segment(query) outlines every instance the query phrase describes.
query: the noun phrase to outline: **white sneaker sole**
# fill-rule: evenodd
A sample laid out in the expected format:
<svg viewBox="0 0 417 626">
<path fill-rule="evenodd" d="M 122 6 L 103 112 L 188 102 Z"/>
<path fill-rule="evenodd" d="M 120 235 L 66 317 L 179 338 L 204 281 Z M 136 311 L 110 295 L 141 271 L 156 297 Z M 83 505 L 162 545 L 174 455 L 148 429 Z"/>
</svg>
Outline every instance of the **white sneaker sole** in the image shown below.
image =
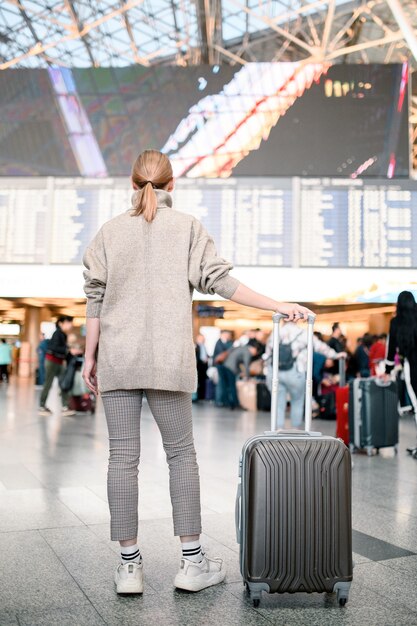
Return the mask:
<svg viewBox="0 0 417 626">
<path fill-rule="evenodd" d="M 174 581 L 175 587 L 181 589 L 193 592 L 197 592 L 209 587 L 216 585 L 224 581 L 227 572 L 223 570 L 209 574 L 201 574 L 194 578 L 185 575 L 177 574 Z"/>
<path fill-rule="evenodd" d="M 143 594 L 143 581 L 137 580 L 124 580 L 118 581 L 115 576 L 116 592 L 119 594 Z"/>
</svg>

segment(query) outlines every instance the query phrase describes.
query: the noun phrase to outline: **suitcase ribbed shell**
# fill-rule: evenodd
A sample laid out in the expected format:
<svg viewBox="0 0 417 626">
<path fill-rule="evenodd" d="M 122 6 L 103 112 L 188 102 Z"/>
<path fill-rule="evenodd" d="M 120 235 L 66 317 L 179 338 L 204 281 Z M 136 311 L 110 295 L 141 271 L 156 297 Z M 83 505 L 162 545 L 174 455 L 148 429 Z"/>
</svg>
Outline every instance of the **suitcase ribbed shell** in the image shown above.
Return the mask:
<svg viewBox="0 0 417 626">
<path fill-rule="evenodd" d="M 349 451 L 341 441 L 331 438 L 285 438 L 264 436 L 252 440 L 246 447 L 243 459 L 242 488 L 242 574 L 245 582 L 266 583 L 272 592 L 332 592 L 336 582 L 352 581 L 351 508 L 351 463 Z"/>
</svg>

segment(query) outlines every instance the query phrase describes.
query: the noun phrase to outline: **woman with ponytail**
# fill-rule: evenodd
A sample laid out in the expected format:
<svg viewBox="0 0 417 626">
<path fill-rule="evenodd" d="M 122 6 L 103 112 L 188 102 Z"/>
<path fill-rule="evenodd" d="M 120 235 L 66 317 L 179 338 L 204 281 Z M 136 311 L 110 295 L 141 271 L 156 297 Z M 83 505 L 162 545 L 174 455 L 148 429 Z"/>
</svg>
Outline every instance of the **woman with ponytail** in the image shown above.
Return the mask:
<svg viewBox="0 0 417 626">
<path fill-rule="evenodd" d="M 395 366 L 395 360 L 397 354 L 399 356 L 403 366 L 404 377 L 407 391 L 411 401 L 415 417 L 417 422 L 417 305 L 414 297 L 412 293 L 408 291 L 403 291 L 398 295 L 396 315 L 390 322 L 390 328 L 388 340 L 386 364 L 386 373 L 389 374 Z M 417 453 L 417 447 L 409 450 L 412 454 Z"/>
<path fill-rule="evenodd" d="M 221 559 L 208 557 L 200 545 L 201 522 L 199 473 L 193 441 L 191 396 L 196 387 L 196 372 L 192 325 L 192 297 L 194 288 L 204 294 L 216 294 L 241 304 L 287 314 L 290 321 L 307 317 L 309 310 L 296 304 L 278 302 L 251 290 L 229 274 L 232 265 L 217 255 L 213 240 L 197 219 L 172 208 L 173 175 L 169 158 L 156 150 L 145 150 L 134 162 L 131 177 L 134 193 L 131 208 L 104 224 L 84 253 L 87 330 L 84 380 L 94 393 L 101 393 L 109 434 L 110 453 L 107 480 L 107 489 L 111 520 L 110 538 L 121 543 L 121 560 L 115 572 L 116 592 L 121 593 L 143 593 L 143 565 L 138 543 L 138 470 L 140 451 L 140 416 L 144 394 L 161 434 L 170 473 L 170 491 L 173 513 L 174 535 L 179 536 L 182 544 L 182 558 L 174 585 L 193 592 L 224 581 L 225 569 Z"/>
</svg>

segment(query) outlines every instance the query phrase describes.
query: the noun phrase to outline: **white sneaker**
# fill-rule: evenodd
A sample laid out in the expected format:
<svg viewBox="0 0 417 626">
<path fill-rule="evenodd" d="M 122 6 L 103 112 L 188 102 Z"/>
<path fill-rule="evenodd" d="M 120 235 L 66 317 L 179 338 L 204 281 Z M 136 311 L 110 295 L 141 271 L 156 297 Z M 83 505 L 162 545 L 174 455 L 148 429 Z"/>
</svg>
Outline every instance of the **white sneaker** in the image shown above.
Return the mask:
<svg viewBox="0 0 417 626">
<path fill-rule="evenodd" d="M 74 416 L 76 415 L 76 411 L 69 408 L 70 407 L 65 406 L 63 407 L 62 408 L 61 415 L 64 416 Z"/>
<path fill-rule="evenodd" d="M 52 415 L 52 411 L 48 408 L 45 406 L 41 406 L 38 410 L 38 415 L 45 416 L 47 416 Z"/>
<path fill-rule="evenodd" d="M 138 594 L 143 593 L 143 566 L 142 561 L 139 564 L 135 562 L 125 564 L 121 563 L 117 567 L 114 578 L 116 586 L 117 593 L 130 594 Z"/>
<path fill-rule="evenodd" d="M 203 552 L 203 558 L 201 562 L 197 563 L 187 559 L 181 559 L 180 569 L 175 578 L 174 583 L 175 587 L 186 590 L 196 592 L 211 586 L 221 583 L 224 579 L 226 575 L 226 571 L 221 558 L 208 558 Z"/>
</svg>

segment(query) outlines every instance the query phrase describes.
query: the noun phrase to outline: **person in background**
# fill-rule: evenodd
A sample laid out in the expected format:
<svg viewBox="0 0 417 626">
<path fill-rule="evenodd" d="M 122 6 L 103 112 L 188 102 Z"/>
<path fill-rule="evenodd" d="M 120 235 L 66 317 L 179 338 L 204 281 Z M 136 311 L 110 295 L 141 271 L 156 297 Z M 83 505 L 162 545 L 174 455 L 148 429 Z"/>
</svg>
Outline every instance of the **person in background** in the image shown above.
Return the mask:
<svg viewBox="0 0 417 626">
<path fill-rule="evenodd" d="M 388 338 L 388 343 L 385 364 L 385 368 L 386 374 L 390 374 L 399 359 L 403 367 L 405 380 L 408 394 L 412 403 L 415 415 L 417 416 L 417 306 L 413 294 L 408 291 L 403 291 L 398 295 L 396 315 L 391 321 Z"/>
<path fill-rule="evenodd" d="M 253 345 L 257 348 L 257 355 L 253 360 L 260 358 L 264 354 L 266 347 L 266 337 L 265 332 L 258 328 L 249 332 L 253 333 L 253 337 L 250 338 L 250 342 L 251 340 Z"/>
<path fill-rule="evenodd" d="M 329 347 L 337 353 L 344 351 L 344 346 L 342 340 L 342 332 L 340 327 L 339 322 L 335 322 L 332 326 L 332 333 L 327 343 Z M 329 368 L 326 367 L 326 371 L 331 374 L 334 375 L 338 374 L 338 364 L 335 363 Z"/>
<path fill-rule="evenodd" d="M 324 376 L 324 372 L 325 368 L 330 369 L 333 365 L 333 361 L 327 358 L 324 354 L 314 351 L 313 354 L 313 364 L 312 381 L 313 399 L 318 403 L 319 395 L 319 388 Z M 322 333 L 316 331 L 314 335 L 318 341 L 324 343 Z"/>
<path fill-rule="evenodd" d="M 36 384 L 44 386 L 45 378 L 45 360 L 47 351 L 49 344 L 49 340 L 47 340 L 44 333 L 40 333 L 40 341 L 37 347 L 38 363 L 38 376 Z"/>
<path fill-rule="evenodd" d="M 370 349 L 372 345 L 373 341 L 373 337 L 369 333 L 365 333 L 360 342 L 355 352 L 355 360 L 359 377 L 364 378 L 368 378 L 370 375 L 370 361 L 369 357 Z"/>
<path fill-rule="evenodd" d="M 39 415 L 47 416 L 53 413 L 46 405 L 47 398 L 54 379 L 55 377 L 59 377 L 65 368 L 68 353 L 67 340 L 67 334 L 73 329 L 73 319 L 71 316 L 61 315 L 56 322 L 56 329 L 50 340 L 45 359 L 45 380 L 41 394 L 40 399 Z M 68 404 L 69 394 L 65 392 L 61 391 L 62 411 L 62 416 L 71 416 L 75 415 L 75 411 L 69 409 Z"/>
<path fill-rule="evenodd" d="M 248 379 L 250 376 L 250 364 L 254 358 L 258 357 L 258 342 L 253 338 L 245 345 L 233 348 L 224 363 L 225 373 L 225 384 L 226 388 L 225 393 L 226 403 L 232 410 L 238 407 L 239 405 L 236 386 L 236 379 L 241 373 L 241 365 L 244 365 L 244 376 Z"/>
<path fill-rule="evenodd" d="M 213 356 L 213 364 L 217 369 L 218 375 L 218 379 L 215 390 L 215 406 L 220 407 L 227 405 L 227 398 L 226 394 L 227 388 L 227 384 L 226 380 L 229 373 L 225 372 L 224 362 L 229 354 L 230 351 L 233 347 L 233 341 L 232 332 L 228 330 L 222 330 L 219 338 L 215 345 Z"/>
<path fill-rule="evenodd" d="M 374 337 L 374 341 L 371 346 L 369 350 L 370 376 L 377 376 L 377 368 L 380 363 L 385 361 L 386 349 L 387 333 L 382 334 Z"/>
<path fill-rule="evenodd" d="M 302 424 L 305 395 L 307 360 L 307 329 L 302 329 L 293 322 L 287 322 L 282 328 L 280 335 L 280 343 L 286 344 L 291 343 L 292 354 L 295 362 L 290 370 L 279 371 L 278 408 L 278 428 L 284 428 L 287 400 L 287 395 L 290 395 L 291 411 L 291 423 L 293 428 L 300 428 Z M 343 352 L 337 352 L 327 344 L 319 340 L 317 336 L 313 336 L 313 342 L 314 352 L 322 354 L 328 359 L 337 360 L 347 355 Z M 267 384 L 270 391 L 272 391 L 272 359 L 269 359 L 269 364 L 267 376 Z M 268 343 L 266 354 L 272 354 L 272 336 Z"/>
<path fill-rule="evenodd" d="M 341 340 L 342 334 L 338 321 L 332 325 L 332 333 L 327 343 L 334 351 L 338 353 L 343 351 L 343 345 Z"/>
<path fill-rule="evenodd" d="M 232 334 L 230 330 L 223 330 L 220 332 L 220 336 L 215 345 L 213 353 L 213 363 L 216 364 L 216 360 L 219 355 L 228 351 L 233 347 L 233 343 Z"/>
<path fill-rule="evenodd" d="M 205 336 L 201 333 L 197 335 L 195 347 L 196 351 L 197 371 L 197 394 L 198 400 L 204 400 L 205 396 L 205 390 L 207 377 L 208 361 L 208 355 L 207 350 L 205 344 Z"/>
<path fill-rule="evenodd" d="M 10 345 L 6 341 L 3 337 L 0 342 L 0 382 L 4 380 L 7 384 L 9 381 L 9 367 L 12 362 L 12 349 Z"/>
<path fill-rule="evenodd" d="M 243 331 L 240 337 L 234 341 L 233 347 L 238 347 L 246 345 L 252 340 L 256 339 L 258 333 L 262 333 L 262 331 L 258 328 L 254 329 L 252 329 Z"/>
<path fill-rule="evenodd" d="M 398 295 L 396 315 L 391 321 L 388 338 L 387 354 L 385 364 L 385 376 L 388 378 L 396 364 L 396 361 L 399 357 L 403 367 L 404 378 L 408 395 L 411 401 L 417 425 L 417 307 L 415 299 L 412 293 L 408 291 L 403 291 Z M 416 447 L 406 449 L 417 459 L 417 445 Z"/>
</svg>

